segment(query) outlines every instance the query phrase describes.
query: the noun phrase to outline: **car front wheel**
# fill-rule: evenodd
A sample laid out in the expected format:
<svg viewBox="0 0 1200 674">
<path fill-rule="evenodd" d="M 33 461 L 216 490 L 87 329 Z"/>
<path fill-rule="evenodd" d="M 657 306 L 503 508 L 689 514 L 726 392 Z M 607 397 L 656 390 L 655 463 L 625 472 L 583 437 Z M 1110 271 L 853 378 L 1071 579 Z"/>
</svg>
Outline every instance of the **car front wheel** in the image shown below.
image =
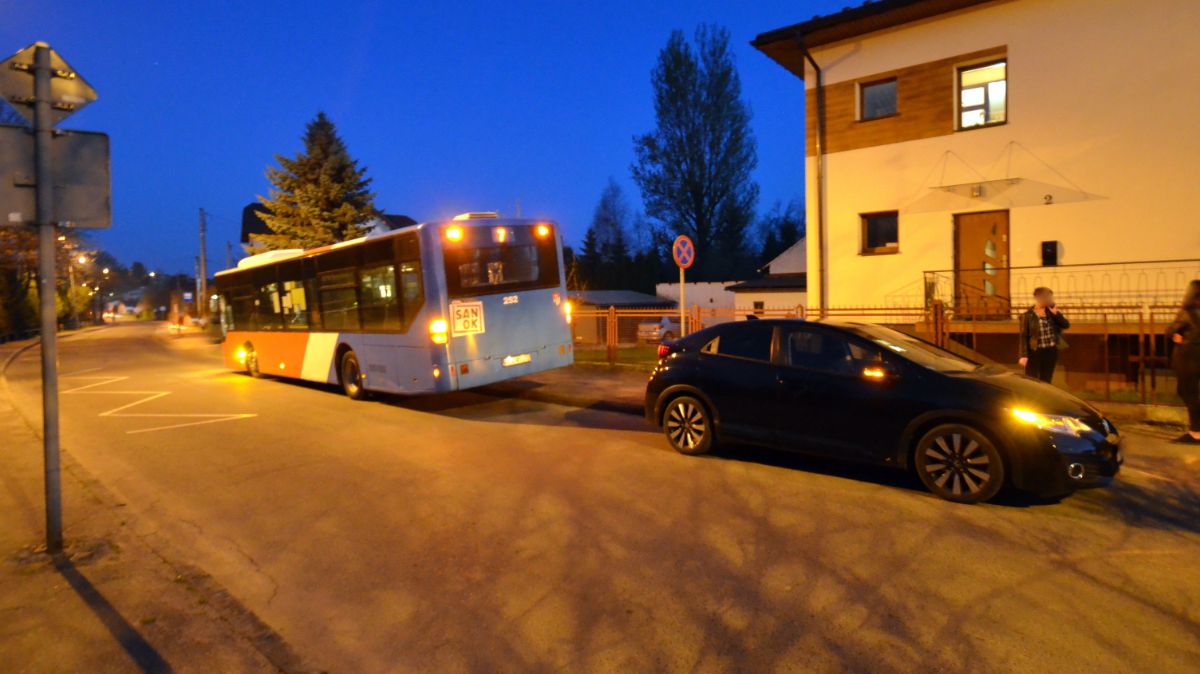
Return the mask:
<svg viewBox="0 0 1200 674">
<path fill-rule="evenodd" d="M 663 425 L 666 436 L 672 447 L 681 453 L 691 455 L 703 454 L 712 450 L 714 445 L 714 429 L 710 413 L 701 401 L 691 396 L 680 396 L 669 401 L 663 419 Z"/>
<path fill-rule="evenodd" d="M 943 499 L 961 503 L 977 503 L 989 500 L 997 494 L 1003 485 L 1005 474 L 1004 462 L 995 445 L 984 435 L 972 427 L 960 424 L 945 424 L 933 428 L 920 439 L 916 448 L 914 465 L 920 479 L 931 492 Z"/>
</svg>

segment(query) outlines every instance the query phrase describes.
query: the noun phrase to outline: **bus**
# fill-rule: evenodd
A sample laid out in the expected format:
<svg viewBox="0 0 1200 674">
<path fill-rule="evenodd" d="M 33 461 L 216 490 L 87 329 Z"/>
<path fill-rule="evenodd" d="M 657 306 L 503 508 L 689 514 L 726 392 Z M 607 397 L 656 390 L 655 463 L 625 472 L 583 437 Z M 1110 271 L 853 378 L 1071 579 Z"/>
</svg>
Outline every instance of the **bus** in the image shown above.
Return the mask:
<svg viewBox="0 0 1200 674">
<path fill-rule="evenodd" d="M 216 276 L 217 304 L 224 336 L 223 355 L 226 366 L 256 376 L 269 375 L 338 385 L 353 399 L 363 399 L 371 392 L 406 394 L 440 393 L 475 387 L 572 364 L 574 356 L 570 325 L 572 308 L 565 289 L 561 233 L 553 221 L 499 218 L 495 213 L 471 213 L 443 222 L 423 223 L 310 250 L 278 250 L 251 256 Z"/>
</svg>

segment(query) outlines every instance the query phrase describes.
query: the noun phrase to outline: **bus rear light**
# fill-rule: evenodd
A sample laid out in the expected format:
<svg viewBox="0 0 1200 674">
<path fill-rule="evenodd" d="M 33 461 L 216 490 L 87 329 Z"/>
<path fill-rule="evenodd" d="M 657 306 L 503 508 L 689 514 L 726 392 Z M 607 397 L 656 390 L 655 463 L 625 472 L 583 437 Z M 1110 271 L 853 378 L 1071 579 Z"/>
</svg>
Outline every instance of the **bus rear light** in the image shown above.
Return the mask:
<svg viewBox="0 0 1200 674">
<path fill-rule="evenodd" d="M 446 344 L 448 341 L 448 325 L 445 319 L 439 318 L 431 321 L 429 329 L 432 341 L 436 344 Z"/>
<path fill-rule="evenodd" d="M 445 236 L 448 241 L 454 242 L 458 242 L 462 240 L 464 235 L 463 228 L 459 226 L 450 226 L 445 229 Z"/>
<path fill-rule="evenodd" d="M 573 307 L 570 300 L 565 300 L 563 303 L 563 309 L 565 320 L 567 324 L 572 324 L 572 319 Z"/>
<path fill-rule="evenodd" d="M 432 371 L 433 376 L 435 379 L 440 378 L 441 372 L 440 368 L 435 366 Z"/>
<path fill-rule="evenodd" d="M 535 233 L 537 237 L 541 238 L 545 238 L 550 235 L 551 230 L 549 226 L 545 224 L 538 224 L 535 228 Z"/>
<path fill-rule="evenodd" d="M 509 230 L 504 227 L 498 227 L 493 229 L 493 237 L 496 243 L 500 243 L 502 244 L 507 242 L 509 238 Z"/>
</svg>

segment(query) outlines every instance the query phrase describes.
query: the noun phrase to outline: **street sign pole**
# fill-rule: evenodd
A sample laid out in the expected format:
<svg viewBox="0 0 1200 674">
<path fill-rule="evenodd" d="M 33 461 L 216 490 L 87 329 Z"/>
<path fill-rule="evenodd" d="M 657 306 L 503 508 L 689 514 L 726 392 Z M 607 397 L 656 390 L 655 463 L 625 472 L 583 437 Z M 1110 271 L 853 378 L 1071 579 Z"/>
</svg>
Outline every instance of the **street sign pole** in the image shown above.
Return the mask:
<svg viewBox="0 0 1200 674">
<path fill-rule="evenodd" d="M 51 49 L 44 43 L 37 43 L 34 60 L 34 114 L 36 201 L 36 225 L 39 231 L 39 258 L 38 283 L 40 310 L 43 399 L 43 432 L 47 551 L 52 554 L 61 552 L 63 547 L 60 461 L 57 353 L 56 270 L 56 230 L 53 213 L 53 181 L 51 177 L 51 146 L 53 121 L 51 117 Z"/>
<path fill-rule="evenodd" d="M 679 269 L 679 298 L 680 320 L 680 332 L 682 336 L 687 334 L 687 315 L 685 297 L 685 270 L 694 264 L 696 256 L 694 243 L 690 238 L 684 235 L 679 235 L 672 244 L 672 257 Z"/>
<path fill-rule="evenodd" d="M 687 332 L 686 308 L 685 295 L 685 267 L 679 266 L 679 289 L 680 327 L 681 336 L 686 336 Z"/>
</svg>

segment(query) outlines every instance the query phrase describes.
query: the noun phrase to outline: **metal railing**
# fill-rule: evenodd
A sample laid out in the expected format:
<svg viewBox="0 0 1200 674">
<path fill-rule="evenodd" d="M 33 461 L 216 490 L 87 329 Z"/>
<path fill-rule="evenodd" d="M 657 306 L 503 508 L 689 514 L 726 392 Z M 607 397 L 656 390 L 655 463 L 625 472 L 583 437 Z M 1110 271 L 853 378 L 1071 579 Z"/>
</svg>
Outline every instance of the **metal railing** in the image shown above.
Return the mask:
<svg viewBox="0 0 1200 674">
<path fill-rule="evenodd" d="M 1200 277 L 1200 259 L 1165 260 L 1047 266 L 991 267 L 979 269 L 939 270 L 924 272 L 924 294 L 927 307 L 937 300 L 948 305 L 987 298 L 995 305 L 1031 303 L 1033 290 L 1042 286 L 1052 288 L 1059 303 L 1073 306 L 1130 304 L 1147 306 L 1172 304 L 1180 301 L 1189 282 Z"/>
<path fill-rule="evenodd" d="M 1063 304 L 1058 305 L 1073 325 L 1065 334 L 1070 347 L 1061 354 L 1057 383 L 1080 396 L 1095 400 L 1177 404 L 1168 358 L 1171 346 L 1164 336 L 1165 326 L 1176 316 L 1176 304 Z M 930 306 L 867 306 L 814 309 L 798 306 L 743 310 L 690 307 L 681 335 L 718 323 L 749 318 L 787 318 L 865 322 L 886 325 L 971 357 L 1018 369 L 1020 319 L 1025 307 L 985 305 L 981 303 L 950 305 L 935 299 Z M 669 308 L 588 308 L 576 310 L 572 326 L 577 362 L 635 367 L 648 370 L 657 362 L 657 342 L 638 341 L 638 324 L 658 321 L 665 316 L 676 320 L 678 312 Z"/>
</svg>

